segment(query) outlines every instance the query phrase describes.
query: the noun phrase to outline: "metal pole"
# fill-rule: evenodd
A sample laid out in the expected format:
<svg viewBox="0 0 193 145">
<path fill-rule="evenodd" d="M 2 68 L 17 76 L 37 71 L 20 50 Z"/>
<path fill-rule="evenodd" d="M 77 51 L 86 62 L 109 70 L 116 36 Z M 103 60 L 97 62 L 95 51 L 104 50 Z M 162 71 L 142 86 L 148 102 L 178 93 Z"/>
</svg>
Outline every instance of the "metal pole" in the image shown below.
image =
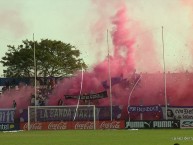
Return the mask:
<svg viewBox="0 0 193 145">
<path fill-rule="evenodd" d="M 80 98 L 82 94 L 83 82 L 84 77 L 83 66 L 81 66 L 81 75 L 82 73 L 81 78 L 81 85 L 80 83 L 81 87 L 80 85 L 80 91 L 78 101 L 76 107 L 76 111 L 75 112 L 73 121 L 75 121 L 78 110 L 79 105 L 80 101 Z"/>
<path fill-rule="evenodd" d="M 107 31 L 107 40 L 108 54 L 108 68 L 109 82 L 109 87 L 110 101 L 110 111 L 111 120 L 112 122 L 113 118 L 112 115 L 113 117 L 112 106 L 112 94 L 111 81 L 111 74 L 110 61 L 109 47 L 108 36 L 108 28 Z"/>
<path fill-rule="evenodd" d="M 167 96 L 166 83 L 166 73 L 165 68 L 166 70 L 165 61 L 165 53 L 164 44 L 163 31 L 163 25 L 162 27 L 162 38 L 163 52 L 163 59 L 164 73 L 164 89 L 165 103 L 165 107 L 166 121 L 167 119 Z"/>
<path fill-rule="evenodd" d="M 34 109 L 35 113 L 35 123 L 37 120 L 37 112 L 36 108 L 37 104 L 36 105 L 37 100 L 36 102 L 37 96 L 37 86 L 36 79 L 37 75 L 36 62 L 36 52 L 35 45 L 34 34 L 33 32 L 33 36 L 34 50 L 34 92 L 35 102 L 34 107 L 35 105 L 35 111 Z"/>
<path fill-rule="evenodd" d="M 94 121 L 94 130 L 96 130 L 96 114 L 95 109 L 95 105 L 92 107 L 94 108 L 93 113 L 94 119 L 93 117 Z"/>
<path fill-rule="evenodd" d="M 31 119 L 30 116 L 30 109 L 28 105 L 28 132 L 30 129 L 30 125 L 31 127 L 30 122 L 31 124 L 30 119 Z"/>
<path fill-rule="evenodd" d="M 140 75 L 139 79 L 137 81 L 134 85 L 131 91 L 130 92 L 128 99 L 128 107 L 129 109 L 130 105 L 131 96 L 135 88 L 139 82 L 142 76 Z M 130 111 L 129 113 L 129 123 L 130 121 Z"/>
<path fill-rule="evenodd" d="M 36 72 L 37 74 L 36 69 L 36 52 L 35 45 L 34 36 L 34 32 L 33 34 L 33 41 L 34 47 L 33 45 L 34 49 L 34 89 L 35 103 L 35 107 L 36 105 L 37 91 L 37 86 L 36 79 L 37 75 Z"/>
</svg>

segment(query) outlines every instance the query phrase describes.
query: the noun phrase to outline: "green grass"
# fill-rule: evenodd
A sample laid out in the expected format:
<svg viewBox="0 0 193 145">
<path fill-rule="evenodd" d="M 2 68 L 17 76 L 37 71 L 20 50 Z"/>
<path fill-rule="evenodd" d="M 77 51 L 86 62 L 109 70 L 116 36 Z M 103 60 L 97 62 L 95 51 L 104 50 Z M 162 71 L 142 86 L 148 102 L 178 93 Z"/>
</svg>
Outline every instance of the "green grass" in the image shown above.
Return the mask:
<svg viewBox="0 0 193 145">
<path fill-rule="evenodd" d="M 193 145 L 193 130 L 184 130 L 180 129 L 176 130 L 153 129 L 151 130 L 94 130 L 96 131 L 90 130 L 74 130 L 52 131 L 32 131 L 10 132 L 0 132 L 0 144 L 3 145 L 172 145 L 177 142 L 181 145 Z"/>
</svg>

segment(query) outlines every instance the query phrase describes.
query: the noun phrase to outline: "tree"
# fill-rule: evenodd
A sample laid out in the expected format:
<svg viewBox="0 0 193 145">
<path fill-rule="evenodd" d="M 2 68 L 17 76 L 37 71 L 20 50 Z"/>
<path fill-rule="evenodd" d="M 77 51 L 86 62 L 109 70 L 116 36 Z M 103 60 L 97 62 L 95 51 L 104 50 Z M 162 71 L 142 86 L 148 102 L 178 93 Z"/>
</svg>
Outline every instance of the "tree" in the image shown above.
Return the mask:
<svg viewBox="0 0 193 145">
<path fill-rule="evenodd" d="M 38 77 L 59 76 L 64 76 L 71 75 L 76 71 L 82 68 L 86 69 L 88 67 L 80 57 L 80 51 L 70 44 L 64 43 L 60 41 L 45 39 L 43 39 L 39 42 L 35 41 L 35 43 L 32 41 L 26 40 L 22 41 L 22 44 L 17 46 L 17 47 L 9 45 L 8 46 L 8 51 L 5 55 L 0 62 L 1 62 L 6 69 L 2 71 L 4 71 L 4 75 L 7 77 L 33 77 L 34 75 L 34 43 L 35 45 L 35 55 L 37 75 Z"/>
</svg>

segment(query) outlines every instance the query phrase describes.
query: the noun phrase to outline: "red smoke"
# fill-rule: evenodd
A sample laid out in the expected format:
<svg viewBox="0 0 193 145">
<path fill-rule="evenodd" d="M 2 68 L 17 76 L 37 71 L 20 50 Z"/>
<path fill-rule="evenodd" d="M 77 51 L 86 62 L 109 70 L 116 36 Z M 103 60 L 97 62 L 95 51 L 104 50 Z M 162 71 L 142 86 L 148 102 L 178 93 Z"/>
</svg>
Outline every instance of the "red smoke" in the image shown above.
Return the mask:
<svg viewBox="0 0 193 145">
<path fill-rule="evenodd" d="M 17 38 L 23 36 L 28 30 L 26 25 L 23 20 L 21 15 L 20 10 L 16 9 L 8 9 L 2 8 L 0 11 L 0 19 L 1 17 L 0 26 L 0 30 L 9 32 L 10 33 L 15 37 Z M 0 107 L 3 108 L 11 108 L 13 100 L 16 100 L 18 109 L 25 108 L 29 105 L 30 101 L 31 94 L 35 91 L 34 90 L 32 87 L 28 86 L 20 86 L 20 88 L 19 90 L 11 89 L 10 90 L 3 93 L 0 97 Z"/>
<path fill-rule="evenodd" d="M 142 61 L 146 68 L 154 69 L 155 65 L 157 64 L 156 68 L 160 68 L 160 64 L 158 62 L 156 58 L 153 37 L 149 35 L 151 37 L 146 38 L 141 42 L 145 43 L 142 48 L 138 48 L 141 50 L 136 51 L 136 43 L 138 36 L 133 34 L 141 30 L 141 27 L 136 31 L 138 25 L 134 27 L 129 27 L 129 22 L 132 21 L 127 14 L 128 13 L 126 5 L 123 3 L 119 4 L 117 8 L 113 7 L 116 13 L 111 15 L 109 13 L 103 16 L 99 16 L 99 21 L 95 22 L 96 29 L 92 29 L 93 36 L 97 41 L 99 43 L 105 40 L 106 29 L 108 21 L 102 18 L 110 18 L 110 24 L 113 25 L 113 30 L 111 34 L 113 46 L 111 49 L 113 49 L 113 53 L 110 57 L 110 67 L 112 77 L 122 77 L 126 80 L 112 86 L 112 91 L 113 105 L 128 105 L 128 99 L 132 89 L 136 82 L 136 78 L 139 79 L 139 75 L 135 71 L 138 61 Z M 82 94 L 97 93 L 104 90 L 102 85 L 102 81 L 108 80 L 108 70 L 109 72 L 108 63 L 108 58 L 99 63 L 95 65 L 91 71 L 84 71 L 83 76 L 81 72 L 77 72 L 74 77 L 61 80 L 57 85 L 53 91 L 49 99 L 49 105 L 56 105 L 58 100 L 66 95 L 80 95 L 81 82 L 82 84 Z M 131 95 L 131 100 L 130 104 L 135 105 L 151 105 L 158 104 L 165 105 L 164 82 L 164 77 L 163 73 L 157 73 L 152 74 L 142 73 L 139 82 Z M 192 90 L 193 86 L 193 77 L 191 73 L 175 73 L 177 74 L 167 73 L 167 100 L 170 105 L 192 105 L 192 100 L 193 94 Z M 23 108 L 27 108 L 28 104 L 27 102 L 31 92 L 29 90 L 27 95 L 23 92 L 27 92 L 24 87 L 24 90 L 20 92 L 20 97 L 16 98 L 19 103 L 21 99 L 23 100 L 19 104 L 23 105 Z M 109 105 L 109 97 L 104 99 L 99 100 L 100 105 Z M 64 104 L 75 104 L 78 102 L 69 100 L 65 100 Z M 9 101 L 8 107 L 13 98 L 4 101 L 5 97 L 1 97 L 1 102 L 5 101 Z M 99 8 L 103 4 L 102 0 L 97 3 Z M 107 12 L 105 10 L 98 14 L 104 14 Z M 138 60 L 143 58 L 147 58 L 144 60 Z M 10 95 L 5 94 L 6 98 Z M 104 9 L 107 7 L 104 3 Z M 104 48 L 104 52 L 105 50 L 108 48 Z M 136 52 L 141 54 L 135 54 Z M 155 59 L 149 59 L 150 57 Z"/>
<path fill-rule="evenodd" d="M 110 58 L 111 77 L 117 77 L 121 76 L 127 79 L 126 82 L 122 82 L 113 86 L 112 91 L 113 105 L 128 105 L 129 96 L 136 80 L 133 82 L 132 78 L 139 75 L 134 72 L 136 65 L 137 61 L 142 61 L 143 66 L 138 67 L 147 67 L 150 71 L 155 70 L 160 70 L 161 67 L 159 62 L 155 53 L 155 49 L 153 37 L 150 33 L 148 38 L 143 39 L 143 46 L 139 48 L 139 51 L 134 51 L 135 47 L 138 36 L 133 34 L 141 30 L 140 24 L 132 28 L 130 28 L 128 23 L 132 21 L 127 15 L 128 12 L 125 4 L 121 3 L 116 11 L 115 15 L 111 17 L 111 23 L 114 27 L 112 32 L 113 50 L 114 54 Z M 152 105 L 156 104 L 165 105 L 164 73 L 158 73 L 150 74 L 142 73 L 139 83 L 134 90 L 131 95 L 131 100 L 130 104 L 135 105 Z M 167 73 L 166 80 L 167 80 L 166 87 L 167 103 L 171 105 L 191 105 L 193 93 L 192 90 L 193 85 L 191 73 L 187 73 L 189 74 L 178 72 L 180 73 Z M 102 62 L 97 64 L 94 68 L 92 72 L 85 72 L 83 82 L 83 89 L 82 93 L 95 93 L 104 90 L 101 84 L 101 82 L 108 79 L 108 60 L 106 59 Z M 56 95 L 50 99 L 50 104 L 56 104 L 57 99 L 59 96 L 62 97 L 66 94 L 74 94 L 79 95 L 80 90 L 81 78 L 81 73 L 76 77 L 69 81 L 65 80 L 62 87 L 58 86 L 55 92 L 61 92 Z M 106 38 L 98 36 L 104 36 L 104 33 L 106 33 L 105 24 L 103 24 L 106 20 L 103 21 L 99 19 L 100 21 L 100 29 L 96 29 L 97 33 L 94 33 L 95 38 L 101 41 Z M 101 105 L 109 105 L 109 98 L 99 100 Z M 100 0 L 98 5 L 101 6 Z M 141 53 L 136 55 L 135 52 Z M 137 31 L 137 26 L 140 28 Z M 139 60 L 143 58 L 146 60 Z M 96 27 L 99 23 L 96 23 Z M 59 90 L 63 90 L 62 92 Z"/>
<path fill-rule="evenodd" d="M 12 108 L 12 104 L 13 100 L 15 100 L 17 104 L 17 109 L 20 110 L 18 109 L 28 108 L 26 107 L 30 105 L 31 98 L 30 100 L 31 94 L 35 93 L 34 92 L 34 89 L 32 87 L 28 86 L 21 86 L 20 85 L 19 90 L 13 89 L 8 90 L 3 93 L 0 97 L 0 104 L 1 108 Z"/>
<path fill-rule="evenodd" d="M 133 56 L 134 50 L 133 45 L 135 41 L 135 40 L 131 38 L 130 34 L 130 30 L 127 27 L 127 23 L 129 20 L 126 13 L 127 13 L 126 7 L 124 4 L 121 8 L 120 7 L 113 18 L 112 16 L 112 23 L 114 27 L 112 34 L 113 43 L 114 47 L 114 55 L 110 57 L 110 61 L 111 75 L 112 77 L 123 76 L 127 75 L 133 71 L 134 69 L 134 61 Z M 108 61 L 106 58 L 104 61 L 100 63 L 95 66 L 92 72 L 84 72 L 83 83 L 83 88 L 82 93 L 96 93 L 100 91 L 103 91 L 104 89 L 101 83 L 106 80 L 108 79 Z M 50 104 L 56 104 L 57 99 L 56 98 L 62 97 L 66 94 L 74 94 L 79 95 L 80 90 L 81 78 L 81 73 L 79 73 L 76 77 L 69 80 L 67 79 L 63 80 L 63 84 L 62 82 L 54 91 L 53 97 L 50 98 Z M 116 94 L 115 94 L 113 102 L 120 102 L 125 101 L 119 98 L 126 97 L 127 93 L 123 92 L 118 98 Z M 100 99 L 100 104 L 107 105 L 109 104 L 109 99 L 102 99 L 101 101 Z"/>
<path fill-rule="evenodd" d="M 188 6 L 193 7 L 193 1 L 191 0 L 182 0 L 182 3 L 187 5 Z"/>
</svg>

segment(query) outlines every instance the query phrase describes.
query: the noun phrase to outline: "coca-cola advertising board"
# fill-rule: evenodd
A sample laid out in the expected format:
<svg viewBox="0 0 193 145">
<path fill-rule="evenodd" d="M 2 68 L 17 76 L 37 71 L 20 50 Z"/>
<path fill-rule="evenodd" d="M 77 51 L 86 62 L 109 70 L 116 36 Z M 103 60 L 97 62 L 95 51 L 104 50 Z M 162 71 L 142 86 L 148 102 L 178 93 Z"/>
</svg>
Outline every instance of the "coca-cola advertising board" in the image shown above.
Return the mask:
<svg viewBox="0 0 193 145">
<path fill-rule="evenodd" d="M 67 127 L 68 123 L 69 122 L 34 122 L 36 123 L 31 123 L 30 126 L 30 130 L 64 130 L 69 128 L 71 127 Z M 28 130 L 28 123 L 24 122 L 26 123 L 20 123 L 20 129 L 23 130 Z"/>
<path fill-rule="evenodd" d="M 74 130 L 93 130 L 94 128 L 94 122 L 92 121 L 83 121 L 79 122 L 71 122 L 71 129 Z"/>
<path fill-rule="evenodd" d="M 121 129 L 125 128 L 125 121 L 121 120 L 122 121 L 99 121 L 99 123 L 97 125 L 97 129 Z"/>
<path fill-rule="evenodd" d="M 94 128 L 94 122 L 92 121 L 68 121 L 66 122 L 34 122 L 30 124 L 30 130 L 68 130 L 93 130 Z M 96 129 L 121 129 L 125 128 L 125 122 L 123 121 L 96 121 Z M 23 130 L 28 130 L 28 124 L 27 122 L 25 123 L 20 123 L 20 129 Z"/>
<path fill-rule="evenodd" d="M 98 129 L 121 129 L 125 128 L 125 121 L 96 121 L 96 125 L 95 128 Z M 94 128 L 94 122 L 92 121 L 79 121 L 77 122 L 71 122 L 71 128 L 69 129 L 76 130 L 93 130 Z"/>
</svg>

